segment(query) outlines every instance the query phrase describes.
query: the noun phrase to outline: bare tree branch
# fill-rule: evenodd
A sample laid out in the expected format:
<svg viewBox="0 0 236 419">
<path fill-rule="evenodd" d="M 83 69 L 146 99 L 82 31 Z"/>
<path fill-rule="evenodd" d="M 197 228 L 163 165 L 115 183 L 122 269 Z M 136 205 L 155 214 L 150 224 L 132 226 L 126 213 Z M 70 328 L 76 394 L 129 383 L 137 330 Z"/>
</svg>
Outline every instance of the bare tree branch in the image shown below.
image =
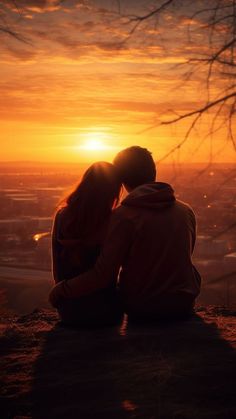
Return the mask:
<svg viewBox="0 0 236 419">
<path fill-rule="evenodd" d="M 204 105 L 195 109 L 167 120 L 162 120 L 143 130 L 140 133 L 156 128 L 162 125 L 168 125 L 180 122 L 182 120 L 194 118 L 189 127 L 183 140 L 166 154 L 163 159 L 178 151 L 187 140 L 196 124 L 202 115 L 207 114 L 210 109 L 213 113 L 213 121 L 211 127 L 211 133 L 215 131 L 214 125 L 217 119 L 222 117 L 221 116 L 223 110 L 227 116 L 228 136 L 236 151 L 236 141 L 234 133 L 234 122 L 236 102 L 236 88 L 235 83 L 229 82 L 236 77 L 236 4 L 235 0 L 215 0 L 211 7 L 204 7 L 204 3 L 198 2 L 194 3 L 194 7 L 198 9 L 190 15 L 189 31 L 190 25 L 194 22 L 199 30 L 204 31 L 206 37 L 208 32 L 208 50 L 204 49 L 204 55 L 199 53 L 189 57 L 184 64 L 188 69 L 184 79 L 185 82 L 192 79 L 194 75 L 201 70 L 201 65 L 207 69 L 205 79 L 206 87 L 205 91 L 207 96 Z M 173 13 L 172 7 L 181 8 L 185 13 L 188 9 L 190 3 L 186 0 L 171 0 L 160 3 L 158 0 L 157 6 L 147 13 L 139 16 L 129 16 L 129 22 L 132 26 L 128 36 L 128 40 L 134 35 L 136 30 L 141 23 L 145 21 L 150 21 L 159 17 L 165 12 Z M 215 87 L 217 84 L 221 86 L 216 98 Z M 221 77 L 221 85 L 219 82 Z"/>
</svg>

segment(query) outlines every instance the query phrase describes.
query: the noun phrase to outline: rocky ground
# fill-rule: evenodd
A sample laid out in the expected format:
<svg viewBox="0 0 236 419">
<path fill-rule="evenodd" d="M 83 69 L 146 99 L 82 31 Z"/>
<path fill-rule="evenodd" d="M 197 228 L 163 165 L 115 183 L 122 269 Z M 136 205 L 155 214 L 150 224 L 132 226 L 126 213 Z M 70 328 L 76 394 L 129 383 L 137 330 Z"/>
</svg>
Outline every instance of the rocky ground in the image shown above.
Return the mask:
<svg viewBox="0 0 236 419">
<path fill-rule="evenodd" d="M 61 327 L 54 310 L 36 310 L 31 314 L 19 317 L 3 317 L 0 325 L 1 377 L 1 419 L 24 419 L 29 418 L 54 419 L 121 419 L 125 418 L 156 419 L 236 419 L 236 314 L 216 307 L 198 308 L 197 315 L 188 321 L 153 325 L 133 325 L 125 321 L 117 327 L 92 330 L 68 329 Z"/>
</svg>

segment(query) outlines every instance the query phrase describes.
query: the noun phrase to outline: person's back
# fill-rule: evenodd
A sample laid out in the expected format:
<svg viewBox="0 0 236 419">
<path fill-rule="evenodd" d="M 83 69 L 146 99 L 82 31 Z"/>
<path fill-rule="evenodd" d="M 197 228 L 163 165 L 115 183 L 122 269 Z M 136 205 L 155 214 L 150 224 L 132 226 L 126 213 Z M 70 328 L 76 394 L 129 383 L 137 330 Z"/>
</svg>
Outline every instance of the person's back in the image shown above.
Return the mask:
<svg viewBox="0 0 236 419">
<path fill-rule="evenodd" d="M 55 283 L 73 278 L 75 276 L 87 271 L 93 267 L 100 253 L 102 243 L 107 229 L 108 221 L 101 226 L 99 230 L 97 229 L 92 236 L 85 239 L 84 237 L 80 238 L 78 234 L 77 238 L 65 234 L 63 227 L 71 213 L 67 214 L 69 208 L 65 207 L 59 210 L 56 214 L 54 220 L 52 232 L 52 265 L 53 275 Z"/>
<path fill-rule="evenodd" d="M 130 242 L 129 254 L 123 263 L 119 278 L 121 295 L 126 311 L 135 315 L 155 314 L 160 311 L 160 303 L 165 300 L 166 311 L 171 311 L 168 302 L 175 301 L 177 296 L 181 299 L 181 303 L 183 310 L 185 304 L 191 304 L 199 292 L 200 278 L 192 264 L 191 256 L 195 240 L 195 217 L 191 208 L 186 204 L 176 200 L 172 189 L 168 184 L 155 182 L 135 188 L 116 211 L 116 215 L 124 222 L 129 222 L 130 226 L 129 238 Z"/>
<path fill-rule="evenodd" d="M 101 250 L 113 208 L 117 205 L 121 187 L 121 183 L 112 164 L 107 162 L 96 162 L 87 169 L 80 182 L 74 190 L 61 204 L 55 215 L 52 232 L 52 264 L 54 281 L 57 285 L 70 280 L 76 276 L 85 272 L 94 267 Z M 71 325 L 87 325 L 110 324 L 116 323 L 119 319 L 121 315 L 121 309 L 115 292 L 116 282 L 115 280 L 104 290 L 97 290 L 91 296 L 78 299 L 73 297 L 73 301 L 63 300 L 57 306 L 60 317 L 64 324 Z"/>
</svg>

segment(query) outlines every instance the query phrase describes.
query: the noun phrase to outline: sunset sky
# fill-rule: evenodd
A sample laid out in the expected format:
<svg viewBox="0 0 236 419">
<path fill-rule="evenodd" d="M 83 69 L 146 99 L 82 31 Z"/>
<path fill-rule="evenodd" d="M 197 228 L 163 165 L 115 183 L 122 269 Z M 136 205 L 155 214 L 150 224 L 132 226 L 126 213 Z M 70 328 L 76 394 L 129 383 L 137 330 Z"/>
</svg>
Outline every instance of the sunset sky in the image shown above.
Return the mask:
<svg viewBox="0 0 236 419">
<path fill-rule="evenodd" d="M 194 54 L 204 53 L 206 48 L 205 35 L 198 20 L 190 20 L 191 10 L 166 12 L 158 22 L 152 21 L 142 23 L 132 35 L 127 37 L 133 25 L 128 23 L 127 15 L 142 15 L 150 11 L 150 2 L 137 0 L 119 2 L 111 0 L 84 1 L 68 0 L 61 2 L 50 0 L 32 0 L 16 1 L 6 0 L 1 2 L 0 9 L 1 21 L 18 34 L 22 42 L 1 31 L 0 77 L 1 157 L 2 161 L 28 160 L 47 161 L 75 161 L 111 160 L 120 149 L 135 144 L 147 147 L 152 151 L 156 160 L 161 159 L 183 139 L 191 121 L 187 120 L 176 125 L 156 127 L 150 130 L 145 130 L 163 120 L 174 117 L 174 112 L 179 114 L 190 111 L 204 103 L 206 95 L 201 78 L 201 71 L 195 74 L 189 83 L 180 81 L 187 68 L 182 64 Z M 166 161 L 195 162 L 208 161 L 210 153 L 215 161 L 235 162 L 235 154 L 231 142 L 226 139 L 225 126 L 213 136 L 213 140 L 206 136 L 212 116 L 210 111 L 193 132 L 190 138 L 179 152 L 170 154 Z M 190 25 L 194 41 L 187 39 Z M 215 95 L 220 87 L 220 79 L 215 86 Z"/>
</svg>

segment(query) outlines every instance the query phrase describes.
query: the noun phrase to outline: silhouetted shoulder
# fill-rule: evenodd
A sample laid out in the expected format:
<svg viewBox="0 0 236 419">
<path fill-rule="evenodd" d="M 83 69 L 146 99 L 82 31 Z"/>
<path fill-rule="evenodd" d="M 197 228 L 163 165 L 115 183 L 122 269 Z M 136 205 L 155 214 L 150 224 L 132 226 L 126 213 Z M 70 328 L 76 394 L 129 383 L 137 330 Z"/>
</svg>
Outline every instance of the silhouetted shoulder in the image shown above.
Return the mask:
<svg viewBox="0 0 236 419">
<path fill-rule="evenodd" d="M 67 213 L 67 208 L 65 207 L 63 207 L 59 209 L 58 210 L 55 215 L 55 220 L 59 222 L 59 221 L 63 220 Z"/>
<path fill-rule="evenodd" d="M 180 216 L 180 218 L 182 218 L 186 220 L 188 225 L 191 230 L 195 231 L 196 229 L 196 217 L 194 212 L 191 206 L 188 204 L 182 201 L 178 200 L 176 200 L 175 205 L 179 212 Z"/>
<path fill-rule="evenodd" d="M 176 200 L 175 202 L 178 207 L 183 209 L 183 210 L 187 211 L 191 213 L 195 216 L 195 214 L 193 208 L 187 203 L 180 200 Z"/>
</svg>

